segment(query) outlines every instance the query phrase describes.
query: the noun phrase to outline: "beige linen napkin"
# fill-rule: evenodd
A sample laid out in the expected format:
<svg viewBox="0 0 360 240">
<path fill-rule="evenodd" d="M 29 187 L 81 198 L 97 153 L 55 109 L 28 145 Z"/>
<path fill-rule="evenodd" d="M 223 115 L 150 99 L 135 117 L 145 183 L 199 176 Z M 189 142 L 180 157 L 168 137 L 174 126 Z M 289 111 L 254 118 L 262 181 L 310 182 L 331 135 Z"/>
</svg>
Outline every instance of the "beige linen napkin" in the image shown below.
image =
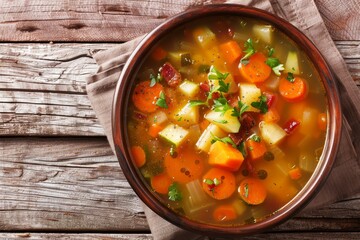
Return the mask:
<svg viewBox="0 0 360 240">
<path fill-rule="evenodd" d="M 306 209 L 311 209 L 329 204 L 345 198 L 360 192 L 360 169 L 359 165 L 360 147 L 360 128 L 359 124 L 360 114 L 360 92 L 350 75 L 342 58 L 328 32 L 313 0 L 304 0 L 300 1 L 288 0 L 249 0 L 247 1 L 235 0 L 225 2 L 228 3 L 237 3 L 257 7 L 272 12 L 289 21 L 301 30 L 312 40 L 329 63 L 339 78 L 338 83 L 342 105 L 344 121 L 341 141 L 338 154 L 332 171 L 327 181 L 319 193 L 311 202 Z M 138 37 L 115 48 L 100 52 L 93 56 L 99 66 L 97 73 L 87 78 L 87 92 L 90 100 L 100 122 L 104 128 L 110 144 L 113 149 L 113 145 L 111 127 L 111 120 L 112 100 L 115 87 L 119 79 L 120 73 L 125 62 L 142 37 Z M 181 229 L 169 223 L 158 216 L 148 208 L 144 206 L 146 216 L 153 236 L 155 240 L 162 239 L 203 239 L 206 238 Z"/>
</svg>

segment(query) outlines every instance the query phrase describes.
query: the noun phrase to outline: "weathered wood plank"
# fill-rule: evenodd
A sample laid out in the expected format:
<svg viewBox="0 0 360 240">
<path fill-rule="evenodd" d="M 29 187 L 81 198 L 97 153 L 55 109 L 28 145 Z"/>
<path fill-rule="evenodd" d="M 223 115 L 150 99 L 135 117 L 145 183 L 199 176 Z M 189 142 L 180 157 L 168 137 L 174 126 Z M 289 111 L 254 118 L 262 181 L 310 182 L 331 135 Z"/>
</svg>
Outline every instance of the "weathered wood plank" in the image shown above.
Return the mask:
<svg viewBox="0 0 360 240">
<path fill-rule="evenodd" d="M 144 240 L 150 240 L 154 238 L 149 234 L 95 234 L 87 233 L 82 234 L 60 233 L 0 233 L 0 238 L 10 240 L 17 239 L 40 240 L 51 240 L 55 239 L 60 240 L 66 240 L 70 239 L 75 240 L 125 240 L 131 239 Z M 329 240 L 339 240 L 360 239 L 360 232 L 333 232 L 329 233 L 327 232 L 309 233 L 297 232 L 295 233 L 276 233 L 262 234 L 246 237 L 240 239 L 247 240 L 266 240 L 281 239 L 304 240 L 308 239 Z"/>
<path fill-rule="evenodd" d="M 148 32 L 161 23 L 168 17 L 180 12 L 191 6 L 223 2 L 220 0 L 174 0 L 168 1 L 126 0 L 117 1 L 111 0 L 97 1 L 93 0 L 79 1 L 50 1 L 45 0 L 27 1 L 22 0 L 20 1 L 6 1 L 1 4 L 0 15 L 0 41 L 64 41 L 93 42 L 97 41 L 104 42 L 115 42 L 126 41 Z"/>
<path fill-rule="evenodd" d="M 96 72 L 97 66 L 95 62 L 91 57 L 94 52 L 114 47 L 118 44 L 35 44 L 9 43 L 0 45 L 0 136 L 17 135 L 51 136 L 55 135 L 74 136 L 103 136 L 104 132 L 99 124 L 86 95 L 85 84 L 85 77 Z M 336 41 L 337 46 L 345 60 L 354 79 L 360 86 L 360 41 Z"/>
<path fill-rule="evenodd" d="M 0 231 L 32 231 L 59 232 L 63 231 L 80 232 L 101 232 L 108 231 L 120 233 L 133 232 L 148 232 L 149 230 L 142 207 L 141 203 L 128 184 L 105 138 L 0 138 Z M 301 213 L 295 218 L 277 227 L 271 231 L 277 233 L 295 231 L 309 232 L 322 231 L 348 232 L 360 230 L 360 194 L 351 198 L 314 211 Z"/>
</svg>

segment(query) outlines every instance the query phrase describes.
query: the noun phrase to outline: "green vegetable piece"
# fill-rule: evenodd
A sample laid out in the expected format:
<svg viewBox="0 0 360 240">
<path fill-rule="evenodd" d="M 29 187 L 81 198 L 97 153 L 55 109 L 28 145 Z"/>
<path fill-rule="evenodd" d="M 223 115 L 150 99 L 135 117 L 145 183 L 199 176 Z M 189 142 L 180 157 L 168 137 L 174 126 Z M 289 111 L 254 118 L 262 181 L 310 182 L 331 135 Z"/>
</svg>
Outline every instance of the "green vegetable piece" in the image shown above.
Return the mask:
<svg viewBox="0 0 360 240">
<path fill-rule="evenodd" d="M 245 49 L 244 52 L 246 53 L 244 57 L 241 59 L 241 63 L 244 64 L 243 61 L 243 60 L 247 59 L 256 52 L 254 48 L 252 39 L 250 37 L 244 44 Z"/>
<path fill-rule="evenodd" d="M 181 201 L 182 199 L 182 195 L 180 191 L 177 183 L 176 182 L 172 183 L 169 187 L 168 192 L 168 199 L 172 201 Z"/>
<path fill-rule="evenodd" d="M 163 90 L 160 94 L 160 95 L 156 102 L 156 105 L 162 108 L 168 108 L 168 106 L 166 102 L 166 98 L 164 93 Z"/>
<path fill-rule="evenodd" d="M 280 61 L 276 58 L 270 57 L 266 60 L 266 64 L 271 67 L 274 73 L 278 76 L 279 76 L 282 74 L 279 72 L 284 70 L 284 65 L 280 63 Z"/>
<path fill-rule="evenodd" d="M 265 95 L 261 95 L 258 102 L 252 102 L 251 105 L 253 107 L 260 110 L 261 113 L 264 114 L 267 112 L 268 112 L 267 99 L 267 97 Z"/>
</svg>

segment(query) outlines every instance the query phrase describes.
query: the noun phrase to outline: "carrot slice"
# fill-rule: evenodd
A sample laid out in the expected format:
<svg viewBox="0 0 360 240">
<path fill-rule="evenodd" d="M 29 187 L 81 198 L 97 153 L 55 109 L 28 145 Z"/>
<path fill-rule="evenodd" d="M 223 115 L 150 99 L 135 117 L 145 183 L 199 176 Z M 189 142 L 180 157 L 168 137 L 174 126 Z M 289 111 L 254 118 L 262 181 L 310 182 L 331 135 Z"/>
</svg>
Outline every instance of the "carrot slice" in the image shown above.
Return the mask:
<svg viewBox="0 0 360 240">
<path fill-rule="evenodd" d="M 264 155 L 267 150 L 267 149 L 263 141 L 257 142 L 252 139 L 250 139 L 246 140 L 246 144 L 245 142 L 250 158 L 253 160 L 255 160 L 260 158 Z"/>
<path fill-rule="evenodd" d="M 266 113 L 261 115 L 262 119 L 264 120 L 262 121 L 269 122 L 275 122 L 275 123 L 279 121 L 280 120 L 280 116 L 277 110 L 275 109 L 277 108 L 270 108 Z"/>
<path fill-rule="evenodd" d="M 131 152 L 135 162 L 136 166 L 140 168 L 141 167 L 146 163 L 146 156 L 145 152 L 142 147 L 138 146 L 135 146 L 131 147 Z"/>
<path fill-rule="evenodd" d="M 161 47 L 159 46 L 155 48 L 151 55 L 151 56 L 154 60 L 159 61 L 163 59 L 167 56 L 167 51 L 166 51 Z"/>
<path fill-rule="evenodd" d="M 221 205 L 216 208 L 215 209 L 213 212 L 213 219 L 219 222 L 224 221 L 228 221 L 236 219 L 237 217 L 236 209 L 232 205 L 228 204 L 226 205 Z"/>
<path fill-rule="evenodd" d="M 266 189 L 261 181 L 257 179 L 253 178 L 245 178 L 241 183 L 238 190 L 240 197 L 247 203 L 253 205 L 258 205 L 262 203 L 263 203 L 266 198 L 267 194 Z"/>
<path fill-rule="evenodd" d="M 327 127 L 327 114 L 325 113 L 320 113 L 318 116 L 318 126 L 320 130 L 325 131 Z"/>
<path fill-rule="evenodd" d="M 204 190 L 207 194 L 215 199 L 219 200 L 228 198 L 234 193 L 236 188 L 235 183 L 235 177 L 233 173 L 229 171 L 219 168 L 211 168 L 203 177 L 203 181 L 202 185 Z M 211 181 L 215 181 L 216 178 L 219 183 L 217 184 L 213 183 L 211 185 Z M 208 181 L 210 181 L 210 184 L 209 183 Z"/>
<path fill-rule="evenodd" d="M 249 59 L 247 64 L 241 63 L 240 62 L 239 69 L 241 74 L 243 78 L 249 82 L 254 83 L 258 83 L 263 82 L 267 79 L 268 79 L 271 73 L 271 68 L 266 63 L 266 57 L 261 53 L 254 53 Z"/>
<path fill-rule="evenodd" d="M 169 190 L 168 190 L 172 182 L 171 178 L 165 173 L 161 173 L 157 175 L 156 175 L 151 178 L 151 186 L 155 192 L 162 194 L 167 194 Z"/>
<path fill-rule="evenodd" d="M 210 165 L 213 165 L 224 168 L 230 171 L 237 171 L 240 167 L 242 165 L 244 158 L 241 152 L 230 145 L 226 143 L 219 141 L 217 141 L 211 145 L 209 153 L 209 157 L 208 161 Z"/>
<path fill-rule="evenodd" d="M 156 105 L 156 101 L 159 97 L 161 92 L 163 91 L 163 86 L 157 82 L 154 86 L 150 87 L 150 81 L 145 81 L 136 85 L 132 96 L 132 100 L 136 108 L 143 112 L 153 112 L 157 110 L 158 106 Z"/>
<path fill-rule="evenodd" d="M 288 171 L 290 172 L 288 172 L 291 179 L 293 180 L 297 180 L 301 178 L 302 177 L 302 173 L 300 168 L 299 167 L 295 167 L 297 168 L 294 168 L 290 170 Z"/>
<path fill-rule="evenodd" d="M 190 149 L 184 149 L 178 152 L 177 156 L 171 156 L 169 152 L 165 157 L 164 164 L 166 171 L 171 178 L 176 182 L 181 183 L 187 183 L 196 179 L 200 178 L 203 172 L 204 166 L 203 160 L 199 156 L 197 153 Z"/>
<path fill-rule="evenodd" d="M 163 127 L 155 123 L 153 124 L 149 127 L 148 133 L 151 137 L 156 138 L 161 130 L 163 129 Z"/>
<path fill-rule="evenodd" d="M 220 45 L 219 48 L 224 59 L 228 64 L 232 64 L 236 61 L 239 60 L 242 55 L 242 51 L 240 47 L 236 41 L 232 40 L 229 41 Z"/>
<path fill-rule="evenodd" d="M 281 96 L 286 100 L 290 102 L 297 102 L 302 100 L 306 97 L 307 89 L 307 85 L 305 80 L 299 77 L 295 77 L 293 82 L 291 82 L 284 78 L 281 78 L 279 82 L 279 91 Z"/>
</svg>

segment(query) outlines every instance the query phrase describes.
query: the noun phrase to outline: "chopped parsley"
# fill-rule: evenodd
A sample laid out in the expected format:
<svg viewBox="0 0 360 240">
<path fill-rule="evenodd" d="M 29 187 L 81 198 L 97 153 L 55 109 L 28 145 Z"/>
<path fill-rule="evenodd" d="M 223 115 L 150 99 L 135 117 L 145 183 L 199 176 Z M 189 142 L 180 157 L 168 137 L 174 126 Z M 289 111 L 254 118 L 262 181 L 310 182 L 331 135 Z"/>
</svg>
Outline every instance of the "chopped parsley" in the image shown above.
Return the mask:
<svg viewBox="0 0 360 240">
<path fill-rule="evenodd" d="M 246 142 L 242 141 L 237 148 L 242 154 L 245 159 L 247 155 L 247 154 L 245 146 L 245 143 Z"/>
<path fill-rule="evenodd" d="M 215 120 L 213 121 L 221 124 L 225 124 L 229 122 L 226 120 Z"/>
<path fill-rule="evenodd" d="M 280 63 L 279 59 L 271 57 L 270 57 L 266 60 L 266 64 L 271 67 L 274 73 L 278 76 L 279 76 L 282 74 L 279 72 L 284 70 L 284 65 Z"/>
<path fill-rule="evenodd" d="M 164 93 L 163 90 L 160 94 L 160 95 L 156 102 L 156 105 L 162 108 L 168 108 L 168 106 L 166 102 L 166 98 Z"/>
<path fill-rule="evenodd" d="M 152 74 L 150 74 L 150 87 L 156 86 L 154 85 L 162 80 L 162 78 L 160 74 L 159 72 L 156 77 Z"/>
<path fill-rule="evenodd" d="M 293 83 L 295 80 L 294 76 L 292 72 L 288 72 L 286 79 L 290 82 Z"/>
<path fill-rule="evenodd" d="M 213 185 L 217 186 L 221 184 L 223 182 L 217 178 L 212 179 L 214 180 L 210 179 L 206 178 L 208 179 L 204 179 L 203 182 L 208 185 Z"/>
<path fill-rule="evenodd" d="M 264 114 L 267 112 L 268 112 L 267 97 L 265 95 L 261 95 L 258 102 L 252 102 L 251 105 L 253 107 L 260 110 L 261 113 Z"/>
<path fill-rule="evenodd" d="M 243 103 L 240 101 L 238 101 L 238 108 L 233 107 L 235 108 L 233 108 L 233 113 L 230 115 L 237 117 L 241 117 L 242 114 L 247 110 L 249 106 L 247 104 Z"/>
<path fill-rule="evenodd" d="M 256 142 L 260 142 L 261 140 L 261 138 L 257 135 L 255 134 L 251 136 L 251 139 Z"/>
<path fill-rule="evenodd" d="M 190 108 L 191 107 L 196 106 L 207 105 L 207 102 L 206 102 L 199 100 L 190 100 L 189 103 Z"/>
<path fill-rule="evenodd" d="M 244 52 L 246 53 L 244 57 L 241 60 L 241 64 L 242 64 L 246 65 L 248 62 L 248 60 L 247 59 L 256 52 L 254 48 L 253 43 L 251 38 L 249 38 L 244 44 L 245 49 Z M 247 61 L 245 61 L 246 59 Z"/>
<path fill-rule="evenodd" d="M 222 116 L 226 113 L 225 112 L 231 109 L 230 105 L 228 103 L 226 98 L 225 97 L 221 97 L 219 98 L 215 100 L 214 99 L 214 103 L 213 107 L 212 107 L 215 112 L 221 112 L 221 116 Z"/>
<path fill-rule="evenodd" d="M 249 194 L 249 187 L 247 183 L 246 183 L 244 187 L 244 192 L 245 190 L 244 195 L 244 197 L 248 198 Z"/>
<path fill-rule="evenodd" d="M 271 57 L 274 53 L 275 52 L 274 48 L 270 47 L 268 47 L 268 57 Z"/>
<path fill-rule="evenodd" d="M 169 186 L 168 193 L 168 199 L 172 201 L 181 201 L 182 199 L 182 195 L 178 187 L 178 184 L 174 182 L 175 183 L 173 183 Z"/>
<path fill-rule="evenodd" d="M 230 137 L 226 137 L 220 138 L 216 136 L 211 132 L 210 133 L 211 135 L 213 139 L 212 138 L 211 144 L 215 143 L 217 141 L 224 142 L 222 143 L 230 144 L 235 148 L 237 148 L 236 144 L 234 142 Z"/>
<path fill-rule="evenodd" d="M 211 66 L 208 74 L 208 78 L 209 80 L 213 80 L 224 81 L 226 79 L 229 74 L 230 73 L 222 73 L 218 70 L 212 65 Z"/>
</svg>

